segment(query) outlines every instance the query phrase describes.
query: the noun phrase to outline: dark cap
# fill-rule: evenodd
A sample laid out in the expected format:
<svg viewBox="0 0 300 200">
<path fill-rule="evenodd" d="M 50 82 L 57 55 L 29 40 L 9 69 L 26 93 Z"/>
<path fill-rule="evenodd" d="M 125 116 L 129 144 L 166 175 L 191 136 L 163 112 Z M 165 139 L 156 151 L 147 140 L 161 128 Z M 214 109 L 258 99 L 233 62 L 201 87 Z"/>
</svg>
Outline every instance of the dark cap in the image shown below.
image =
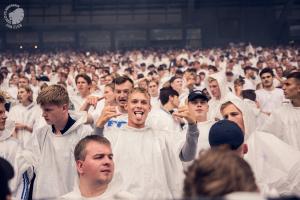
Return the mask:
<svg viewBox="0 0 300 200">
<path fill-rule="evenodd" d="M 193 101 L 197 99 L 201 99 L 207 101 L 209 101 L 209 98 L 200 90 L 195 90 L 191 92 L 190 92 L 188 96 L 188 102 L 189 102 Z"/>
<path fill-rule="evenodd" d="M 244 134 L 240 127 L 235 123 L 231 121 L 227 120 L 221 120 L 217 122 L 210 128 L 209 135 L 209 142 L 211 147 L 215 147 L 226 144 L 229 145 L 232 150 L 235 150 L 239 148 L 244 142 Z"/>
<path fill-rule="evenodd" d="M 1 177 L 5 177 L 8 181 L 9 180 L 14 177 L 14 172 L 13 168 L 9 162 L 1 157 L 0 158 L 0 175 Z"/>
</svg>

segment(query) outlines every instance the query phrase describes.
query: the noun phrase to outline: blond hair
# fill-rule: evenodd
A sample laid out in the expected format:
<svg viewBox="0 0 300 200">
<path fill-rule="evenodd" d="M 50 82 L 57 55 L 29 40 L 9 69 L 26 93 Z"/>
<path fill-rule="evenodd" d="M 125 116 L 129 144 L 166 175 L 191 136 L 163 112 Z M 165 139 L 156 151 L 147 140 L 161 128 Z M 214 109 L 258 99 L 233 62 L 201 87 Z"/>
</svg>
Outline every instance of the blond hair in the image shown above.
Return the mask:
<svg viewBox="0 0 300 200">
<path fill-rule="evenodd" d="M 39 94 L 37 98 L 37 103 L 41 105 L 46 105 L 48 104 L 57 105 L 59 106 L 65 104 L 69 104 L 69 98 L 68 94 L 66 90 L 63 86 L 59 85 L 52 85 L 43 89 Z"/>
</svg>

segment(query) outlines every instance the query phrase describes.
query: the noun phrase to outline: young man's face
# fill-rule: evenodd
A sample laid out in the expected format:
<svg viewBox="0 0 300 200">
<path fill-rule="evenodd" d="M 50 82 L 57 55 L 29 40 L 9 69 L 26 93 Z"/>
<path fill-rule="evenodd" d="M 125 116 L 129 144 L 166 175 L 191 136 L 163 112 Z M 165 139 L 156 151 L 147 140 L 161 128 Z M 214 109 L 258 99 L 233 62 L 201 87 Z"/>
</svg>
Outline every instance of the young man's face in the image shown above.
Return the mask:
<svg viewBox="0 0 300 200">
<path fill-rule="evenodd" d="M 183 84 L 183 82 L 181 78 L 179 78 L 175 79 L 171 84 L 171 87 L 179 93 L 181 92 Z"/>
<path fill-rule="evenodd" d="M 169 102 L 170 100 L 174 108 L 178 108 L 180 104 L 179 96 L 173 95 L 175 96 L 169 96 Z"/>
<path fill-rule="evenodd" d="M 85 79 L 81 77 L 80 76 L 77 80 L 76 85 L 79 92 L 80 93 L 88 93 L 90 91 L 90 87 L 91 87 Z"/>
<path fill-rule="evenodd" d="M 79 160 L 76 162 L 77 166 L 77 170 L 80 176 L 80 179 L 83 179 L 87 181 L 87 183 L 102 184 L 109 184 L 112 179 L 114 172 L 114 164 L 112 151 L 110 146 L 93 141 L 92 141 L 87 144 L 85 150 L 86 152 L 86 156 L 84 160 Z"/>
<path fill-rule="evenodd" d="M 5 129 L 5 125 L 7 117 L 6 115 L 5 104 L 1 103 L 0 104 L 0 131 L 3 131 Z"/>
<path fill-rule="evenodd" d="M 128 125 L 135 128 L 142 128 L 145 126 L 145 122 L 147 118 L 149 112 L 151 108 L 150 104 L 150 100 L 149 97 L 144 94 L 139 92 L 136 92 L 131 94 L 128 100 L 127 110 L 128 112 Z"/>
<path fill-rule="evenodd" d="M 195 99 L 195 100 L 188 102 L 188 106 L 189 110 L 196 118 L 196 119 L 204 117 L 206 117 L 208 112 L 209 106 L 208 107 L 208 102 L 202 99 Z"/>
<path fill-rule="evenodd" d="M 269 73 L 265 73 L 261 75 L 261 78 L 262 84 L 264 88 L 269 88 L 273 86 L 273 76 Z"/>
<path fill-rule="evenodd" d="M 104 88 L 104 97 L 106 101 L 111 102 L 115 100 L 115 96 L 114 91 L 111 87 L 107 86 Z"/>
<path fill-rule="evenodd" d="M 128 95 L 132 89 L 133 87 L 132 83 L 129 81 L 127 81 L 123 83 L 118 85 L 116 83 L 115 86 L 115 95 L 117 104 L 121 107 L 124 107 L 127 103 L 128 99 Z"/>
<path fill-rule="evenodd" d="M 285 98 L 293 100 L 294 99 L 300 98 L 300 83 L 299 83 L 300 81 L 298 81 L 294 78 L 288 78 L 288 79 L 284 81 L 283 85 L 283 89 L 285 97 Z"/>
<path fill-rule="evenodd" d="M 29 100 L 29 98 L 31 95 L 31 93 L 27 92 L 24 88 L 20 88 L 18 89 L 18 93 L 17 97 L 21 104 L 22 103 L 23 103 Z"/>
<path fill-rule="evenodd" d="M 47 123 L 47 124 L 52 125 L 60 124 L 64 117 L 66 112 L 68 112 L 68 106 L 67 104 L 61 105 L 60 106 L 51 104 L 46 104 L 41 106 L 43 113 L 42 115 Z"/>
<path fill-rule="evenodd" d="M 19 78 L 18 85 L 20 87 L 28 86 L 29 85 L 29 81 L 27 79 L 23 78 Z"/>
<path fill-rule="evenodd" d="M 245 132 L 243 117 L 242 113 L 235 105 L 231 104 L 230 104 L 224 108 L 221 112 L 223 118 L 234 122 Z"/>
<path fill-rule="evenodd" d="M 212 94 L 212 96 L 216 98 L 216 99 L 220 99 L 221 98 L 221 94 L 218 82 L 215 80 L 213 80 L 209 82 L 209 88 Z"/>
<path fill-rule="evenodd" d="M 155 96 L 159 95 L 158 94 L 158 86 L 155 82 L 151 81 L 153 82 L 150 82 L 148 87 L 148 91 L 152 97 Z"/>
</svg>

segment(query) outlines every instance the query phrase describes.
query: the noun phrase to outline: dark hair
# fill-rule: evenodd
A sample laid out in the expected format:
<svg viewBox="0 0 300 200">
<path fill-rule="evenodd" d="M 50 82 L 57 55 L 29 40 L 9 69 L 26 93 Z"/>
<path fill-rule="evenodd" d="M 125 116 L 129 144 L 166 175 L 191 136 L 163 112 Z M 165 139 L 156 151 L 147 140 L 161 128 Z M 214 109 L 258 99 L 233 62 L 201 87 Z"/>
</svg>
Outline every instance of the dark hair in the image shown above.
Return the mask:
<svg viewBox="0 0 300 200">
<path fill-rule="evenodd" d="M 127 81 L 129 81 L 132 85 L 133 87 L 134 85 L 134 81 L 133 83 L 132 79 L 127 76 L 120 76 L 116 78 L 115 78 L 113 82 L 115 85 L 120 85 L 126 82 Z"/>
<path fill-rule="evenodd" d="M 253 101 L 256 101 L 256 95 L 255 90 L 249 90 L 251 89 L 247 90 L 243 90 L 241 91 L 241 95 L 243 99 L 249 99 Z"/>
<path fill-rule="evenodd" d="M 218 72 L 218 70 L 216 66 L 210 65 L 208 66 L 208 70 L 213 70 L 214 72 Z"/>
<path fill-rule="evenodd" d="M 252 70 L 254 69 L 250 66 L 245 66 L 244 68 L 244 72 L 246 75 L 246 71 L 251 70 Z"/>
<path fill-rule="evenodd" d="M 170 84 L 174 82 L 176 79 L 182 79 L 182 77 L 178 76 L 175 76 L 171 77 L 171 79 L 169 81 Z"/>
<path fill-rule="evenodd" d="M 162 105 L 166 105 L 164 104 L 168 103 L 169 99 L 170 96 L 174 97 L 175 96 L 179 96 L 179 93 L 177 91 L 170 87 L 166 87 L 168 88 L 164 88 L 160 89 L 159 99 L 160 99 Z"/>
<path fill-rule="evenodd" d="M 270 73 L 272 77 L 274 77 L 274 73 L 272 69 L 268 67 L 263 69 L 262 69 L 260 73 L 259 74 L 260 78 L 263 74 L 267 73 Z"/>
<path fill-rule="evenodd" d="M 6 102 L 5 97 L 1 95 L 0 96 L 0 104 L 5 104 Z"/>
<path fill-rule="evenodd" d="M 109 140 L 104 137 L 97 135 L 89 135 L 80 140 L 77 144 L 74 151 L 74 157 L 76 161 L 79 160 L 85 160 L 86 154 L 86 147 L 88 143 L 93 141 L 99 143 L 99 144 L 103 144 L 109 146 L 111 145 Z"/>
<path fill-rule="evenodd" d="M 300 81 L 300 72 L 293 72 L 287 75 L 287 79 L 291 78 L 295 78 L 296 79 L 299 81 Z"/>
<path fill-rule="evenodd" d="M 254 174 L 250 166 L 246 161 L 233 151 L 229 150 L 227 146 L 219 147 L 199 152 L 199 158 L 195 160 L 193 164 L 190 166 L 186 172 L 186 177 L 184 181 L 184 197 L 190 198 L 201 197 L 219 197 L 234 192 L 257 192 L 258 188 L 255 182 Z"/>
<path fill-rule="evenodd" d="M 92 81 L 90 77 L 86 74 L 82 73 L 83 74 L 78 74 L 75 78 L 76 85 L 79 78 L 83 78 L 88 84 L 89 85 L 93 84 L 92 83 Z"/>
</svg>

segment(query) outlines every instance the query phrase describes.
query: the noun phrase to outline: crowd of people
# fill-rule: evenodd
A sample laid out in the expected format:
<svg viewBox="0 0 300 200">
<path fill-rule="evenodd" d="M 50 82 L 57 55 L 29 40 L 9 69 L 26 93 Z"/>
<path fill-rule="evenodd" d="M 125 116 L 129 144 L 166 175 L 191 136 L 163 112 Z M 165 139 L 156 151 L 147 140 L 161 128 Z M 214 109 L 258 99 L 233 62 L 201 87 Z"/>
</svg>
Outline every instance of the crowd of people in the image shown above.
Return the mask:
<svg viewBox="0 0 300 200">
<path fill-rule="evenodd" d="M 221 197 L 227 199 L 262 199 L 300 194 L 300 50 L 296 47 L 262 47 L 245 44 L 219 48 L 199 50 L 178 49 L 174 50 L 154 50 L 148 49 L 106 53 L 72 51 L 5 53 L 0 53 L 0 170 L 1 193 L 5 192 L 3 199 L 149 199 L 192 199 L 198 197 Z M 9 185 L 3 183 L 9 180 Z"/>
</svg>

